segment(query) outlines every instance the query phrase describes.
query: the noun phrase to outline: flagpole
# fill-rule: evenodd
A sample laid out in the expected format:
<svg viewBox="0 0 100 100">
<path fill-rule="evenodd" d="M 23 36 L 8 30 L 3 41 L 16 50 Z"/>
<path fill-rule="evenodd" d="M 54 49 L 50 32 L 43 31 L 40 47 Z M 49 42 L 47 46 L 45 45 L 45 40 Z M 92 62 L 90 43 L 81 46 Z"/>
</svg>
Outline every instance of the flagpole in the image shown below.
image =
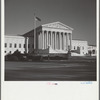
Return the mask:
<svg viewBox="0 0 100 100">
<path fill-rule="evenodd" d="M 36 49 L 36 23 L 35 16 L 35 12 L 34 14 L 34 49 Z"/>
<path fill-rule="evenodd" d="M 37 49 L 37 45 L 38 45 L 36 41 L 37 40 L 36 27 L 36 21 L 38 21 L 36 20 L 41 21 L 41 19 L 35 16 L 35 12 L 34 15 L 34 50 Z"/>
</svg>

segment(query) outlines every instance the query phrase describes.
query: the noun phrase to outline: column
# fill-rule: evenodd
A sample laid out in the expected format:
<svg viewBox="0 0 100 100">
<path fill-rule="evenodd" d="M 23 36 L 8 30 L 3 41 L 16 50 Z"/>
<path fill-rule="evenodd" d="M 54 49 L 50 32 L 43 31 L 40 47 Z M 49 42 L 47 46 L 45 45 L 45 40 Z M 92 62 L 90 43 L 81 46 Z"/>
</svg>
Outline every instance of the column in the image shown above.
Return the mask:
<svg viewBox="0 0 100 100">
<path fill-rule="evenodd" d="M 44 32 L 44 50 L 45 48 L 45 30 Z"/>
<path fill-rule="evenodd" d="M 70 46 L 69 41 L 69 33 L 67 33 L 67 37 L 68 45 L 68 52 L 70 49 L 69 44 Z"/>
<path fill-rule="evenodd" d="M 57 47 L 56 42 L 56 31 L 55 33 L 55 44 L 54 42 L 55 46 L 55 51 L 56 49 L 56 45 Z"/>
<path fill-rule="evenodd" d="M 64 32 L 62 35 L 62 48 L 64 51 Z"/>
<path fill-rule="evenodd" d="M 49 30 L 48 33 L 48 47 L 50 42 L 49 41 Z"/>
<path fill-rule="evenodd" d="M 56 49 L 58 49 L 58 38 L 57 40 L 58 36 L 56 31 Z"/>
<path fill-rule="evenodd" d="M 59 31 L 57 34 L 57 41 L 58 43 L 57 42 L 58 46 L 58 51 L 59 49 Z"/>
<path fill-rule="evenodd" d="M 44 33 L 44 49 L 46 49 L 46 30 Z"/>
<path fill-rule="evenodd" d="M 62 49 L 62 31 L 61 33 L 61 51 Z"/>
<path fill-rule="evenodd" d="M 25 52 L 28 53 L 28 37 L 25 37 Z"/>
<path fill-rule="evenodd" d="M 59 33 L 59 51 L 60 49 L 60 31 Z"/>
<path fill-rule="evenodd" d="M 39 33 L 38 37 L 39 41 L 39 48 L 38 49 L 42 48 L 41 47 L 41 33 L 39 31 L 38 35 Z"/>
<path fill-rule="evenodd" d="M 45 46 L 46 48 L 44 49 L 47 49 L 47 30 L 45 33 L 45 37 L 46 41 L 45 42 Z"/>
<path fill-rule="evenodd" d="M 50 33 L 50 43 L 49 43 L 51 47 L 51 31 Z"/>
<path fill-rule="evenodd" d="M 53 48 L 55 51 L 55 32 L 53 32 Z"/>
<path fill-rule="evenodd" d="M 66 33 L 66 50 L 68 50 L 68 33 Z"/>
<path fill-rule="evenodd" d="M 47 47 L 47 35 L 45 30 L 45 50 Z"/>
<path fill-rule="evenodd" d="M 61 32 L 59 32 L 60 44 L 60 51 L 62 49 L 62 45 L 61 40 L 62 42 L 61 37 Z"/>
<path fill-rule="evenodd" d="M 52 47 L 52 30 L 51 32 L 51 49 Z"/>
<path fill-rule="evenodd" d="M 60 36 L 58 32 L 58 38 L 59 44 L 58 42 L 59 46 L 58 45 L 59 49 L 60 51 Z"/>
<path fill-rule="evenodd" d="M 63 33 L 63 50 L 65 50 L 65 33 Z"/>
<path fill-rule="evenodd" d="M 55 31 L 54 33 L 54 51 L 55 49 Z"/>
<path fill-rule="evenodd" d="M 50 32 L 49 30 L 48 37 L 49 35 L 48 40 L 48 44 L 50 47 Z"/>
<path fill-rule="evenodd" d="M 58 31 L 56 34 L 56 49 L 58 49 Z"/>
<path fill-rule="evenodd" d="M 42 31 L 42 49 L 44 49 L 44 31 Z"/>
<path fill-rule="evenodd" d="M 66 50 L 66 33 L 64 33 L 64 50 Z"/>
<path fill-rule="evenodd" d="M 54 49 L 54 32 L 52 32 L 52 49 Z"/>
<path fill-rule="evenodd" d="M 70 33 L 70 51 L 72 48 L 72 33 Z"/>
<path fill-rule="evenodd" d="M 48 30 L 46 33 L 46 40 L 47 38 L 46 44 L 46 48 L 48 48 Z"/>
</svg>

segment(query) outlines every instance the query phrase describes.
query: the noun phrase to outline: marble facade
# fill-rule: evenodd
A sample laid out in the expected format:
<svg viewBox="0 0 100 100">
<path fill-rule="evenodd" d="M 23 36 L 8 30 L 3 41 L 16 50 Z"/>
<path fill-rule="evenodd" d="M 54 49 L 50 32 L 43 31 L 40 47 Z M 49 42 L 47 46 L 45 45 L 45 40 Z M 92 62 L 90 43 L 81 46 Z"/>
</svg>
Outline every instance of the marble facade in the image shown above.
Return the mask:
<svg viewBox="0 0 100 100">
<path fill-rule="evenodd" d="M 44 50 L 50 48 L 54 50 L 52 51 L 58 51 L 54 53 L 61 53 L 62 50 L 62 53 L 68 52 L 68 50 L 71 50 L 72 46 L 72 31 L 73 29 L 68 26 L 65 25 L 59 22 L 53 22 L 55 23 L 51 23 L 43 25 L 42 26 L 42 27 L 37 28 L 35 37 L 34 38 L 35 42 L 34 43 L 34 48 L 37 50 Z"/>
</svg>

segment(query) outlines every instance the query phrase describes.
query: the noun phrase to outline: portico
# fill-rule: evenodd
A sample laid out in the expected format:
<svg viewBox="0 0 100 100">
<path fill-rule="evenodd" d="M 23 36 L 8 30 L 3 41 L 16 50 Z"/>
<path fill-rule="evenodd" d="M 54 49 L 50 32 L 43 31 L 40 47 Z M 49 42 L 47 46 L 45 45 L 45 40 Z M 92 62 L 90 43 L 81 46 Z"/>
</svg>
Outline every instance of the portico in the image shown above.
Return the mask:
<svg viewBox="0 0 100 100">
<path fill-rule="evenodd" d="M 47 49 L 49 45 L 52 49 L 57 50 L 55 49 L 62 50 L 66 50 L 71 49 L 72 34 L 73 33 L 61 32 L 50 31 L 45 30 L 39 33 L 38 34 L 38 49 Z"/>
<path fill-rule="evenodd" d="M 37 43 L 33 45 L 38 45 L 35 47 L 37 47 L 36 49 L 40 51 L 41 50 L 52 49 L 52 53 L 54 53 L 55 50 L 55 53 L 67 53 L 69 49 L 70 51 L 72 47 L 72 31 L 73 29 L 59 22 L 53 22 L 55 23 L 51 23 L 43 25 L 42 24 L 42 29 L 36 33 L 37 39 L 36 41 Z"/>
</svg>

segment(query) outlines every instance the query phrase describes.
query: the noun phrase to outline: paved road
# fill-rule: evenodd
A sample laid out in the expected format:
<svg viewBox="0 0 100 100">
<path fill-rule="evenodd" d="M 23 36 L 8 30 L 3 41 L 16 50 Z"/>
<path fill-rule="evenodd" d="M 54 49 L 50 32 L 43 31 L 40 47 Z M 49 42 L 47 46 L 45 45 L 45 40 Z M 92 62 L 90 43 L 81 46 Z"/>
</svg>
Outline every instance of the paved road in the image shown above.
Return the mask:
<svg viewBox="0 0 100 100">
<path fill-rule="evenodd" d="M 8 81 L 29 81 L 27 80 L 32 81 L 95 81 L 96 79 L 96 62 L 92 60 L 89 61 L 85 60 L 83 61 L 52 61 L 36 62 L 6 62 L 5 65 L 5 80 Z"/>
</svg>

